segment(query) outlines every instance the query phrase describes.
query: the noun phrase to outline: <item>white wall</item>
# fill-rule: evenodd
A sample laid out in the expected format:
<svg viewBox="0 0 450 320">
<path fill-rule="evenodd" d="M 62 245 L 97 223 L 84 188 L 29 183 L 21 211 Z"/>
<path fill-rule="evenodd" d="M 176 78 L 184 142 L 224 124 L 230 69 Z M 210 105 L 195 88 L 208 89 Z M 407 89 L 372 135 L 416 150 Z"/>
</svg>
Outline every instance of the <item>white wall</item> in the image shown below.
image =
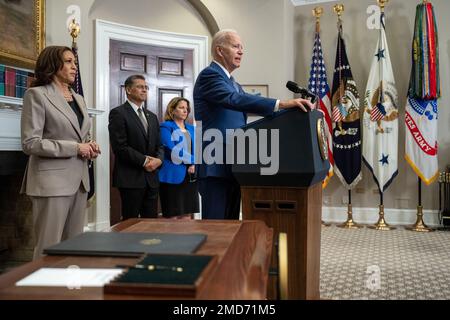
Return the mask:
<svg viewBox="0 0 450 320">
<path fill-rule="evenodd" d="M 294 74 L 293 61 L 293 16 L 294 8 L 290 0 L 226 0 L 203 0 L 204 4 L 208 7 L 221 29 L 228 28 L 235 29 L 241 36 L 244 46 L 244 57 L 240 68 L 233 73 L 240 84 L 269 84 L 269 95 L 275 98 L 289 98 L 293 96 L 285 87 L 286 80 L 292 80 Z"/>
</svg>

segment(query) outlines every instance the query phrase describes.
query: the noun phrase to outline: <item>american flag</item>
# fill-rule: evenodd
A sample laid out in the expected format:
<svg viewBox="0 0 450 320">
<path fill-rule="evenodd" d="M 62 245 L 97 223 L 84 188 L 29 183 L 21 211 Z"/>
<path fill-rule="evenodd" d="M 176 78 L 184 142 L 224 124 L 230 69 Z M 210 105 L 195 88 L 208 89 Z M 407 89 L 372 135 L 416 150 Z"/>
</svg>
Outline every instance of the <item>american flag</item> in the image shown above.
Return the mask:
<svg viewBox="0 0 450 320">
<path fill-rule="evenodd" d="M 82 84 L 81 79 L 79 64 L 78 53 L 78 49 L 75 41 L 72 45 L 72 50 L 75 57 L 75 62 L 77 69 L 76 77 L 74 82 L 72 85 L 72 87 L 74 91 L 82 96 L 84 96 Z"/>
<path fill-rule="evenodd" d="M 81 79 L 80 69 L 79 65 L 78 50 L 76 42 L 72 42 L 72 51 L 75 57 L 75 63 L 77 67 L 77 71 L 74 83 L 72 85 L 72 89 L 78 94 L 82 96 L 84 96 L 82 84 Z M 92 160 L 88 160 L 88 168 L 90 183 L 90 190 L 88 193 L 88 200 L 92 198 L 94 196 L 95 192 L 95 180 L 94 165 Z"/>
<path fill-rule="evenodd" d="M 379 103 L 371 109 L 370 116 L 370 120 L 373 121 L 377 121 L 382 120 L 386 113 L 384 106 L 380 103 Z"/>
<path fill-rule="evenodd" d="M 336 106 L 333 108 L 332 117 L 333 122 L 338 122 L 343 120 L 343 117 L 339 110 L 337 106 Z"/>
<path fill-rule="evenodd" d="M 312 61 L 308 89 L 318 97 L 317 102 L 324 114 L 326 133 L 328 145 L 328 151 L 330 167 L 327 177 L 323 183 L 323 187 L 325 188 L 333 174 L 333 170 L 334 160 L 332 150 L 332 124 L 330 115 L 331 103 L 330 89 L 327 80 L 326 69 L 323 57 L 320 35 L 320 33 L 316 31 L 313 50 Z"/>
<path fill-rule="evenodd" d="M 334 107 L 333 106 L 332 117 L 332 121 L 334 122 L 338 122 L 343 120 L 347 115 L 348 114 L 345 107 L 340 102 L 339 104 Z"/>
</svg>

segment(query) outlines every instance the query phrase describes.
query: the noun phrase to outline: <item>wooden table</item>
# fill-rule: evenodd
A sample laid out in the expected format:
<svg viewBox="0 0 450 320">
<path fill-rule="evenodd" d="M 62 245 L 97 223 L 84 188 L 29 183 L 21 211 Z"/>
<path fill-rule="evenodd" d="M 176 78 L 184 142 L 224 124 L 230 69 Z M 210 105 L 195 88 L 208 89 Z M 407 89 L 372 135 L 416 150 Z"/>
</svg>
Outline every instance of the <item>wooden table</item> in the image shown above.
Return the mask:
<svg viewBox="0 0 450 320">
<path fill-rule="evenodd" d="M 265 299 L 267 292 L 268 273 L 271 255 L 273 236 L 273 230 L 269 228 L 262 221 L 233 221 L 211 220 L 207 221 L 193 220 L 140 219 L 130 219 L 112 227 L 111 231 L 122 232 L 203 233 L 207 235 L 207 241 L 194 253 L 205 255 L 218 255 L 219 262 L 209 281 L 197 296 L 196 299 Z M 165 297 L 154 296 L 103 294 L 103 288 L 88 287 L 77 290 L 70 290 L 64 287 L 16 287 L 14 283 L 42 267 L 64 268 L 72 265 L 76 265 L 82 268 L 107 268 L 122 264 L 134 264 L 141 258 L 105 257 L 55 256 L 45 256 L 40 259 L 16 268 L 0 276 L 0 300 L 13 299 L 86 299 L 90 300 L 113 299 L 186 299 L 178 296 Z"/>
</svg>

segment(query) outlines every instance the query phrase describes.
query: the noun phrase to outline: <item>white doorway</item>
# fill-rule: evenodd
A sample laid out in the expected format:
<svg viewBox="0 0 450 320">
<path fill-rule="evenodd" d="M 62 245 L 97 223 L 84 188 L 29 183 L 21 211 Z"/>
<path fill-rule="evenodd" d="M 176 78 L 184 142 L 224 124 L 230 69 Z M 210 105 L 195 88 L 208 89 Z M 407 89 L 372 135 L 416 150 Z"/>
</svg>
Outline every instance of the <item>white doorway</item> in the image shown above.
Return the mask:
<svg viewBox="0 0 450 320">
<path fill-rule="evenodd" d="M 104 230 L 110 228 L 110 164 L 108 124 L 108 118 L 110 107 L 110 66 L 109 61 L 110 41 L 115 40 L 141 44 L 153 45 L 163 47 L 192 50 L 193 54 L 193 74 L 195 80 L 201 70 L 207 66 L 208 62 L 208 36 L 182 34 L 159 31 L 120 24 L 97 19 L 96 22 L 96 44 L 95 63 L 96 67 L 95 78 L 95 104 L 96 108 L 104 112 L 94 118 L 96 133 L 96 138 L 102 149 L 102 154 L 96 161 L 96 169 L 95 173 L 96 187 L 95 220 L 94 230 Z"/>
</svg>

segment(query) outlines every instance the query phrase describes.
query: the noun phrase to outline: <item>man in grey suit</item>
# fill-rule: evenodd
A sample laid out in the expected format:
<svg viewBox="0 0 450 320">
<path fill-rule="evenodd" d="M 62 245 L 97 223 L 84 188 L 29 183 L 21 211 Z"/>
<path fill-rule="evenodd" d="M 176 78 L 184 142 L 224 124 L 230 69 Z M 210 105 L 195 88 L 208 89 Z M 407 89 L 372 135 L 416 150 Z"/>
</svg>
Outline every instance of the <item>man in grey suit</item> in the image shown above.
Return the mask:
<svg viewBox="0 0 450 320">
<path fill-rule="evenodd" d="M 29 156 L 21 191 L 31 197 L 33 208 L 33 218 L 35 229 L 36 246 L 34 253 L 34 258 L 41 256 L 43 249 L 81 233 L 84 225 L 89 183 L 87 160 L 96 158 L 100 152 L 99 146 L 94 142 L 90 140 L 89 132 L 91 125 L 84 100 L 69 87 L 75 80 L 77 68 L 75 64 L 75 58 L 70 48 L 59 46 L 51 46 L 44 49 L 38 57 L 35 71 L 36 79 L 32 86 L 25 94 L 21 122 L 21 134 L 23 151 Z"/>
</svg>

